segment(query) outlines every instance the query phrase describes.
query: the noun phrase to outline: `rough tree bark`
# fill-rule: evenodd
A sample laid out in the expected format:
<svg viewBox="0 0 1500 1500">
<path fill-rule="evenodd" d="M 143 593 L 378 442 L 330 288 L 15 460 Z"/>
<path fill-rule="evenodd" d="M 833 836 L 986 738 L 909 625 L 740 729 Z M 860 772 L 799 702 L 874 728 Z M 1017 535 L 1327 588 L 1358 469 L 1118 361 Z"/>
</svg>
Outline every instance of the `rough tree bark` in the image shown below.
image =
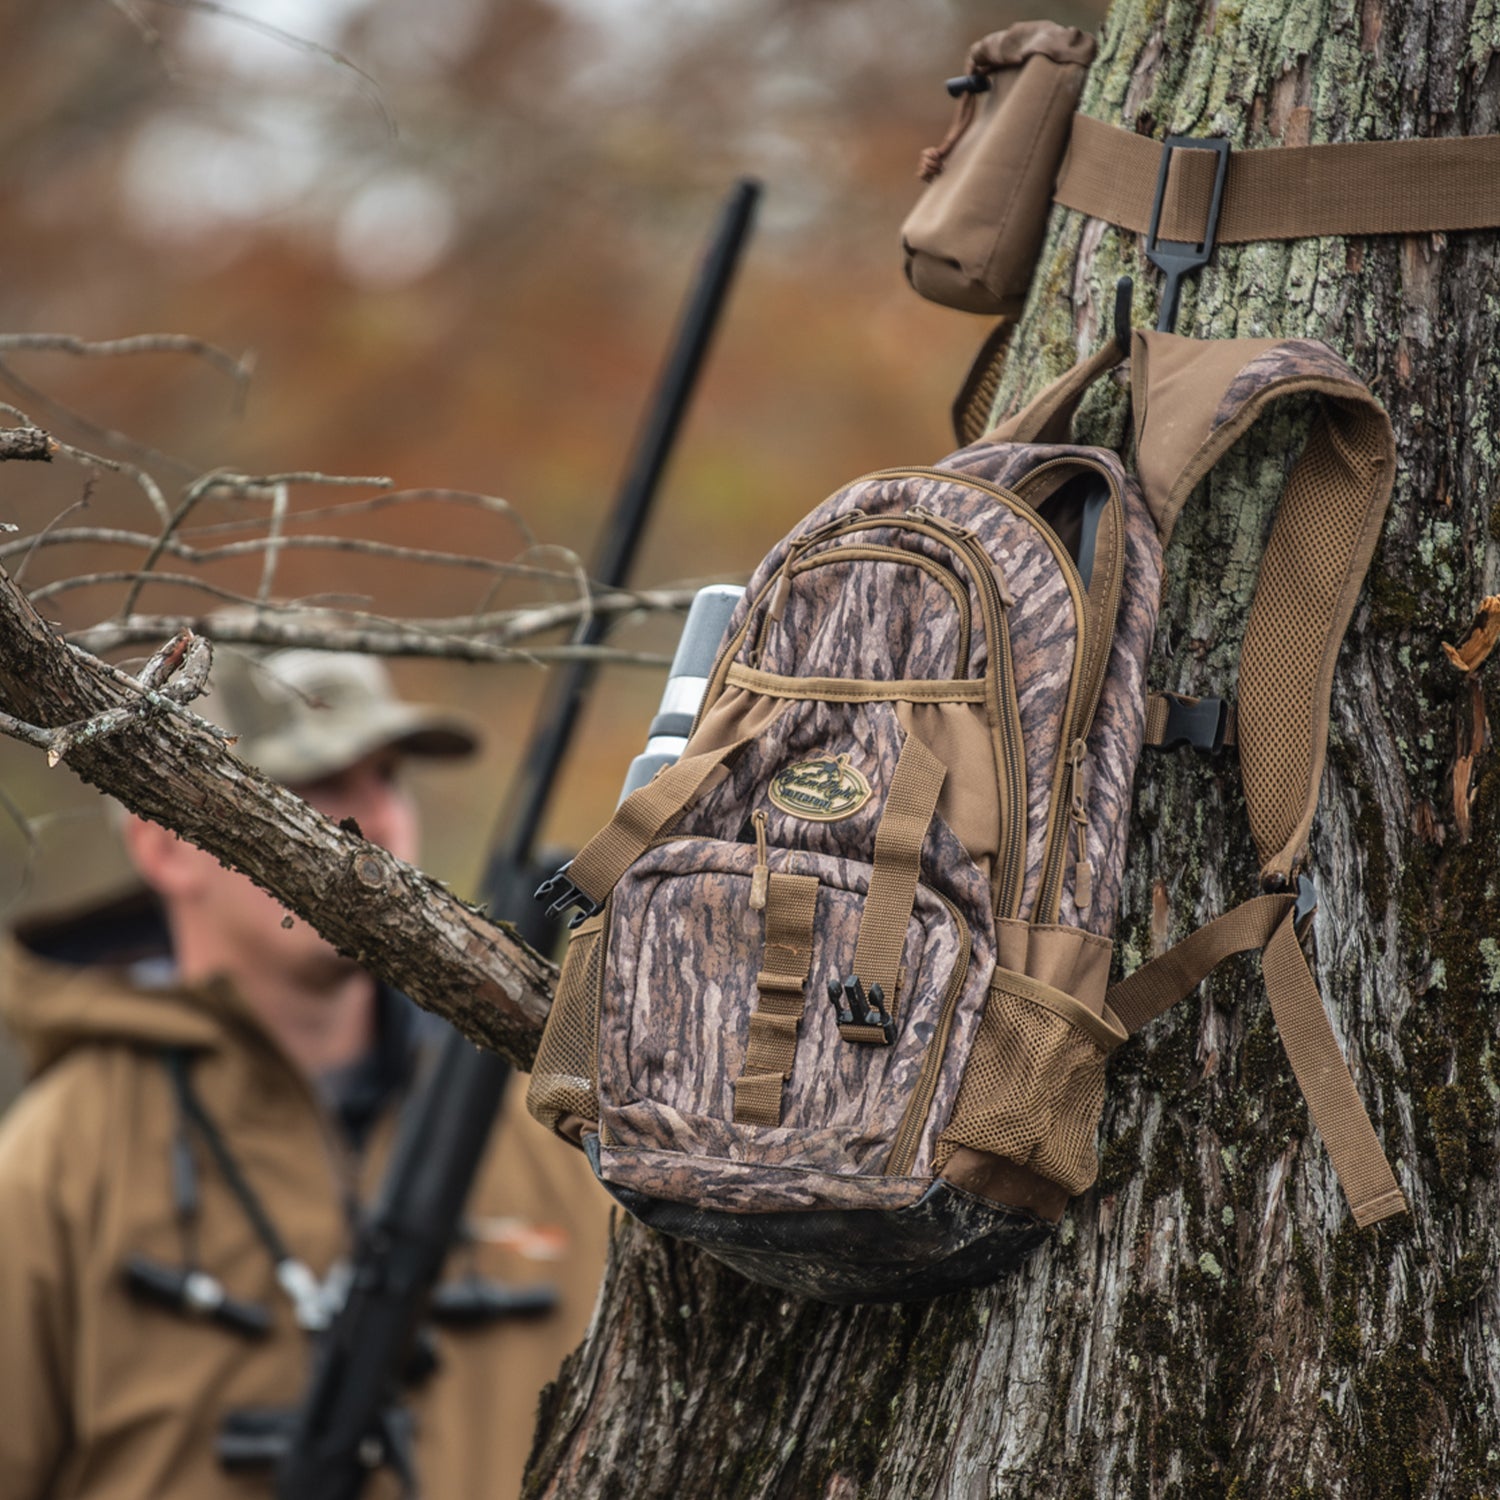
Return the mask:
<svg viewBox="0 0 1500 1500">
<path fill-rule="evenodd" d="M 1326 338 L 1371 381 L 1393 415 L 1402 465 L 1385 538 L 1335 680 L 1332 747 L 1312 856 L 1324 898 L 1315 934 L 1322 988 L 1414 1214 L 1363 1233 L 1352 1225 L 1279 1048 L 1253 962 L 1234 965 L 1113 1059 L 1100 1184 L 1073 1207 L 1056 1241 L 1004 1285 L 914 1308 L 830 1309 L 752 1287 L 704 1256 L 622 1223 L 595 1327 L 543 1401 L 530 1497 L 1052 1497 L 1465 1496 L 1500 1493 L 1499 1187 L 1500 763 L 1488 748 L 1487 717 L 1500 712 L 1500 670 L 1460 676 L 1440 647 L 1462 634 L 1480 597 L 1499 592 L 1500 371 L 1491 358 L 1500 294 L 1500 234 L 1231 247 L 1185 296 L 1182 332 Z M 1082 108 L 1149 133 L 1227 134 L 1240 146 L 1500 131 L 1500 17 L 1494 0 L 1120 0 L 1109 19 Z M 360 888 L 367 847 L 253 778 L 234 780 L 213 737 L 158 714 L 113 737 L 74 743 L 68 763 L 128 802 L 243 866 L 371 964 L 524 1063 L 549 973 L 441 890 L 388 861 Z M 1234 454 L 1176 530 L 1154 678 L 1161 687 L 1206 691 L 1229 684 L 1273 501 L 1300 437 L 1291 418 Z M 1179 757 L 1151 763 L 1141 777 L 1121 953 L 1130 966 L 1252 891 L 1255 863 L 1234 771 Z M 1057 211 L 1000 401 L 1009 405 L 1101 340 L 1119 272 L 1152 286 L 1131 236 Z M 55 726 L 118 702 L 0 587 L 0 711 Z M 1125 392 L 1104 387 L 1081 413 L 1080 437 L 1114 442 L 1126 431 Z M 268 853 L 267 830 L 293 853 Z"/>
<path fill-rule="evenodd" d="M 599 1319 L 545 1403 L 528 1496 L 887 1496 L 1464 1496 L 1500 1493 L 1500 1372 L 1494 1031 L 1500 1004 L 1500 764 L 1486 749 L 1485 716 L 1500 710 L 1500 674 L 1462 678 L 1441 652 L 1500 583 L 1497 326 L 1500 234 L 1320 241 L 1228 248 L 1185 298 L 1179 332 L 1325 338 L 1374 384 L 1394 420 L 1402 466 L 1380 554 L 1339 664 L 1330 759 L 1312 855 L 1323 898 L 1315 936 L 1322 989 L 1415 1212 L 1363 1233 L 1352 1224 L 1276 1039 L 1254 961 L 1235 964 L 1113 1060 L 1100 1184 L 1073 1207 L 1055 1243 L 1003 1286 L 917 1308 L 832 1310 L 753 1288 L 708 1260 L 627 1223 L 620 1232 Z M 1107 22 L 1082 109 L 1155 136 L 1224 134 L 1246 146 L 1500 131 L 1500 22 L 1493 0 L 1224 0 L 1119 0 Z M 1230 685 L 1270 509 L 1301 436 L 1291 418 L 1236 453 L 1176 533 L 1155 671 L 1158 686 L 1201 692 Z M 1182 752 L 1142 768 L 1122 950 L 1132 965 L 1254 890 L 1255 863 L 1234 768 L 1194 763 Z M 1146 318 L 1156 283 L 1132 236 L 1057 210 L 1000 402 L 1013 402 L 1105 337 L 1115 276 L 1135 273 Z M 1110 443 L 1125 433 L 1125 392 L 1115 387 L 1085 406 L 1080 436 Z"/>
</svg>

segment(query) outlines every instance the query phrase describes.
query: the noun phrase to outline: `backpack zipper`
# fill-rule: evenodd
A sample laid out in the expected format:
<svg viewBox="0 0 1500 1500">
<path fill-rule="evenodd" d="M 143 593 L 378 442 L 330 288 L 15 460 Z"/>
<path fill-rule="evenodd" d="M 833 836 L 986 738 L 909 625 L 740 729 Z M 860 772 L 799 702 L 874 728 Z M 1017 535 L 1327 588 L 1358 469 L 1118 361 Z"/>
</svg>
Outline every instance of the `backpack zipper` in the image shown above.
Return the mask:
<svg viewBox="0 0 1500 1500">
<path fill-rule="evenodd" d="M 870 516 L 855 521 L 840 532 L 884 528 L 917 532 L 939 541 L 963 558 L 980 597 L 990 657 L 985 677 L 988 706 L 997 741 L 1002 770 L 1000 824 L 1006 835 L 996 888 L 995 911 L 997 918 L 1015 918 L 1023 894 L 1028 821 L 1024 759 L 1021 752 L 1021 727 L 1005 609 L 1007 597 L 998 580 L 993 560 L 972 532 L 929 512 Z"/>
<path fill-rule="evenodd" d="M 722 693 L 729 668 L 743 647 L 758 610 L 779 585 L 781 576 L 809 546 L 862 530 L 883 528 L 925 535 L 949 548 L 963 560 L 980 597 L 990 661 L 985 676 L 987 709 L 1003 777 L 1000 782 L 1000 824 L 1006 843 L 1000 854 L 994 910 L 998 919 L 1016 918 L 1023 893 L 1028 823 L 1025 764 L 1021 751 L 1021 727 L 1005 614 L 1006 596 L 997 579 L 995 566 L 981 543 L 968 530 L 931 515 L 868 515 L 857 509 L 829 520 L 798 540 L 775 575 L 757 595 L 738 634 L 722 648 L 693 724 L 694 734 L 710 707 Z M 1005 497 L 1005 492 L 941 471 L 914 470 L 888 472 L 952 479 Z"/>
<path fill-rule="evenodd" d="M 971 950 L 970 929 L 954 903 L 936 889 L 923 885 L 925 889 L 945 906 L 952 916 L 960 934 L 960 952 L 943 999 L 937 1028 L 927 1048 L 917 1082 L 903 1115 L 883 1175 L 900 1176 L 909 1174 L 921 1133 L 936 1090 L 958 1000 L 967 977 Z"/>
<path fill-rule="evenodd" d="M 1101 698 L 1113 637 L 1123 576 L 1123 508 L 1116 481 L 1106 466 L 1080 457 L 1070 456 L 1051 460 L 1028 472 L 1027 481 L 1058 467 L 1093 469 L 1108 482 L 1111 508 L 1122 544 L 1116 549 L 1115 566 L 1104 593 L 1099 630 L 1091 628 L 1087 606 L 1090 599 L 1074 561 L 1052 527 L 1028 502 L 1001 486 L 960 472 L 926 466 L 881 471 L 866 478 L 924 477 L 959 483 L 992 495 L 1032 524 L 1053 552 L 1073 598 L 1077 630 L 1076 669 L 1072 674 L 1049 807 L 1049 835 L 1043 859 L 1042 874 L 1030 921 L 1044 924 L 1056 922 L 1060 909 L 1069 827 L 1076 821 L 1060 814 L 1074 742 L 1086 734 Z"/>
<path fill-rule="evenodd" d="M 972 613 L 968 588 L 953 571 L 923 554 L 894 547 L 870 545 L 843 547 L 812 557 L 800 558 L 788 569 L 781 570 L 770 602 L 762 617 L 762 624 L 748 664 L 757 667 L 765 646 L 766 626 L 773 620 L 779 621 L 784 610 L 792 579 L 820 566 L 865 561 L 881 562 L 915 567 L 929 576 L 951 595 L 960 618 L 960 635 L 957 662 L 952 676 L 962 680 L 968 676 L 972 626 Z"/>
</svg>

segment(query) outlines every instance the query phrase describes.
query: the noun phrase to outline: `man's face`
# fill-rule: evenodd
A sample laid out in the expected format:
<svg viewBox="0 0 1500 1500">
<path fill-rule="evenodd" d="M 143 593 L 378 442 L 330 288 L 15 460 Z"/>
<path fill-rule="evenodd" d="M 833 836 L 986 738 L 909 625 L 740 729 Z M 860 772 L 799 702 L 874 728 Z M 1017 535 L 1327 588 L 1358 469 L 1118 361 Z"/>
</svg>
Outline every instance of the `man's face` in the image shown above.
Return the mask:
<svg viewBox="0 0 1500 1500">
<path fill-rule="evenodd" d="M 215 971 L 243 983 L 248 976 L 263 980 L 284 979 L 303 988 L 335 984 L 358 969 L 353 960 L 343 957 L 309 925 L 240 873 L 224 866 L 212 855 L 153 825 L 132 818 L 126 828 L 126 844 L 135 866 L 166 904 L 185 977 L 193 981 Z M 333 775 L 289 788 L 335 822 L 353 818 L 364 837 L 411 864 L 418 857 L 419 827 L 415 805 L 399 781 L 400 753 L 386 748 Z"/>
</svg>

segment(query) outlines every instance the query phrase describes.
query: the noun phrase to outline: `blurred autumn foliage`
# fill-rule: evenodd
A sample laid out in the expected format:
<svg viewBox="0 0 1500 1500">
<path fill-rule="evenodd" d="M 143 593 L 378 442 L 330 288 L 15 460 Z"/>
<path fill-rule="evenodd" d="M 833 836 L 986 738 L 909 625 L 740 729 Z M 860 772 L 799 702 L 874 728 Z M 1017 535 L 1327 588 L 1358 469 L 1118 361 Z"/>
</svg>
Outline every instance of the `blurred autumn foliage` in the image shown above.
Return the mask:
<svg viewBox="0 0 1500 1500">
<path fill-rule="evenodd" d="M 950 111 L 941 80 L 958 70 L 969 41 L 1026 13 L 978 0 L 254 0 L 241 4 L 0 2 L 0 333 L 59 332 L 94 340 L 172 330 L 256 359 L 247 399 L 204 364 L 159 353 L 103 362 L 16 352 L 0 368 L 0 396 L 70 442 L 144 463 L 54 408 L 53 401 L 153 448 L 152 471 L 178 484 L 217 464 L 252 473 L 306 469 L 485 492 L 513 502 L 542 544 L 564 544 L 587 560 L 702 245 L 732 179 L 750 173 L 766 184 L 760 221 L 634 575 L 637 585 L 744 575 L 783 530 L 846 477 L 894 462 L 932 460 L 951 446 L 946 409 L 986 324 L 921 302 L 901 278 L 896 231 L 915 194 L 917 151 L 942 136 Z M 465 890 L 477 875 L 488 827 L 534 703 L 540 668 L 403 664 L 397 670 L 407 692 L 457 700 L 491 727 L 493 753 L 475 770 L 428 781 L 429 866 Z M 605 817 L 660 692 L 661 672 L 620 667 L 604 675 L 548 829 L 557 841 L 578 841 Z M 0 469 L 0 518 L 33 532 L 73 505 L 67 524 L 149 526 L 142 493 L 113 475 L 14 463 Z M 488 582 L 416 567 L 307 557 L 288 562 L 282 593 L 373 597 L 402 613 L 448 613 L 479 605 Z M 118 876 L 101 819 L 46 827 L 31 905 L 77 896 Z M 435 506 L 400 509 L 361 522 L 365 535 L 514 556 L 522 544 L 501 520 Z M 0 745 L 0 782 L 28 815 L 98 802 L 31 751 Z M 74 629 L 120 608 L 118 585 L 53 595 L 45 612 Z M 27 559 L 28 587 L 83 570 L 61 547 Z M 669 653 L 676 624 L 658 620 L 621 628 L 621 643 Z M 1054 5 L 1052 18 L 1093 28 L 1102 4 Z M 20 869 L 21 832 L 0 830 L 0 866 Z M 227 587 L 253 587 L 254 562 L 210 572 Z M 204 608 L 169 588 L 154 587 L 142 606 Z M 293 507 L 327 505 L 329 492 L 299 487 Z M 88 568 L 138 562 L 91 549 Z"/>
</svg>

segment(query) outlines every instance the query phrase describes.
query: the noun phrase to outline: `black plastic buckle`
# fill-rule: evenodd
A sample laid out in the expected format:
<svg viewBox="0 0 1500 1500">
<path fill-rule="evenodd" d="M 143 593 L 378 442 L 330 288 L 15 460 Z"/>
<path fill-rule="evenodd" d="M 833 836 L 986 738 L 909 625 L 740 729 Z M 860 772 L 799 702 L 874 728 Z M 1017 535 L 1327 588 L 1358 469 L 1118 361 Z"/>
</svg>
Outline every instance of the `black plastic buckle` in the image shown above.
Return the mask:
<svg viewBox="0 0 1500 1500">
<path fill-rule="evenodd" d="M 572 864 L 571 859 L 537 888 L 533 898 L 539 902 L 552 902 L 547 908 L 548 917 L 559 920 L 570 907 L 577 906 L 581 909 L 568 924 L 570 930 L 602 911 L 602 904 L 594 901 L 568 878 L 566 873 Z"/>
<path fill-rule="evenodd" d="M 1169 136 L 1163 144 L 1154 202 L 1145 247 L 1147 259 L 1166 274 L 1157 331 L 1175 332 L 1182 276 L 1206 266 L 1213 255 L 1231 147 L 1226 137 L 1200 138 Z M 1203 242 L 1195 243 L 1159 240 L 1160 223 L 1173 151 L 1180 149 L 1215 151 L 1218 156 L 1214 184 Z"/>
<path fill-rule="evenodd" d="M 990 91 L 992 85 L 988 75 L 978 72 L 946 79 L 945 88 L 950 97 L 957 99 L 966 94 L 976 95 Z"/>
<path fill-rule="evenodd" d="M 872 984 L 867 995 L 858 976 L 851 974 L 841 982 L 837 979 L 828 980 L 827 993 L 842 1034 L 845 1027 L 860 1027 L 878 1030 L 883 1040 L 878 1042 L 868 1037 L 845 1037 L 845 1039 L 875 1045 L 891 1045 L 895 1042 L 896 1022 L 885 1006 L 883 987 L 878 983 Z"/>
<path fill-rule="evenodd" d="M 1297 898 L 1293 913 L 1294 927 L 1300 931 L 1304 925 L 1317 909 L 1319 902 L 1317 887 L 1306 873 L 1299 875 Z"/>
<path fill-rule="evenodd" d="M 1186 745 L 1208 754 L 1218 754 L 1223 748 L 1229 720 L 1229 700 L 1216 697 L 1202 697 L 1195 700 L 1176 695 L 1165 695 L 1168 705 L 1167 719 L 1159 749 L 1164 750 Z"/>
</svg>

